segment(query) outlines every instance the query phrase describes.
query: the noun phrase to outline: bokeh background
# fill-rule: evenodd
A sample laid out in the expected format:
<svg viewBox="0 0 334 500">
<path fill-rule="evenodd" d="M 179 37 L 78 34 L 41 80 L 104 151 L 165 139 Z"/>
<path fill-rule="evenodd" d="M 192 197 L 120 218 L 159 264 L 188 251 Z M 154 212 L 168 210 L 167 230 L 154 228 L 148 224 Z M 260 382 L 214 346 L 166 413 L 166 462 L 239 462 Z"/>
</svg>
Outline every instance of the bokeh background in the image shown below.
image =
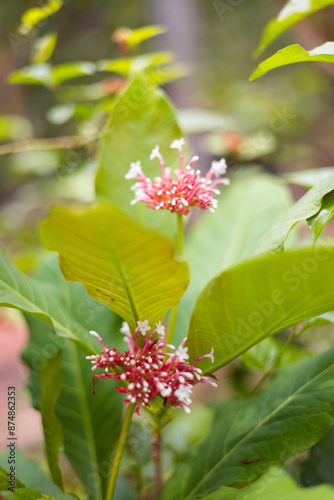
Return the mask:
<svg viewBox="0 0 334 500">
<path fill-rule="evenodd" d="M 30 8 L 37 6 L 37 2 L 18 0 L 14 2 L 8 0 L 0 2 L 0 93 L 1 99 L 0 122 L 0 243 L 9 257 L 24 271 L 33 272 L 44 253 L 38 236 L 39 221 L 58 200 L 71 199 L 88 201 L 94 199 L 93 180 L 96 164 L 96 150 L 105 121 L 128 78 L 126 69 L 105 71 L 101 61 L 129 57 L 146 72 L 157 78 L 177 108 L 181 126 L 190 141 L 190 148 L 208 162 L 216 157 L 225 156 L 231 168 L 260 168 L 275 175 L 334 165 L 334 66 L 327 64 L 298 64 L 277 70 L 252 83 L 247 80 L 256 65 L 253 54 L 265 25 L 285 3 L 279 0 L 226 0 L 222 1 L 178 0 L 65 0 L 61 9 L 31 28 L 22 27 L 22 15 Z M 39 454 L 42 447 L 42 433 L 39 414 L 30 408 L 29 395 L 25 387 L 28 372 L 20 359 L 20 353 L 28 334 L 24 321 L 13 311 L 3 310 L 0 317 L 1 340 L 0 361 L 1 401 L 1 430 L 5 421 L 5 390 L 8 385 L 16 385 L 20 392 L 19 416 L 18 425 L 22 450 Z M 308 50 L 334 38 L 334 8 L 330 7 L 304 20 L 278 39 L 265 53 L 266 57 L 288 44 L 299 43 Z M 45 68 L 34 74 L 21 70 L 33 63 L 54 66 L 71 63 L 99 63 L 95 71 L 87 64 L 84 76 L 64 79 L 60 84 L 48 84 Z M 156 24 L 166 27 L 166 32 L 132 47 L 127 44 L 128 30 Z M 40 38 L 50 33 L 58 37 L 49 61 L 38 46 Z M 297 199 L 304 192 L 302 188 L 294 187 L 291 194 Z M 158 50 L 157 59 L 151 54 Z"/>
</svg>

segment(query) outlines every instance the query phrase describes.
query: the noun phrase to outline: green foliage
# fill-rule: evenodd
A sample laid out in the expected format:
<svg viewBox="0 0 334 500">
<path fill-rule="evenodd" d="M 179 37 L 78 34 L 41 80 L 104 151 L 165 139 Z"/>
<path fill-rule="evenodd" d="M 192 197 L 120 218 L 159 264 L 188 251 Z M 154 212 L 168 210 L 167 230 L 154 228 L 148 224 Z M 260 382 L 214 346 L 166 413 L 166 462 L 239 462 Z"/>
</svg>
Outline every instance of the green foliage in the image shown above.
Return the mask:
<svg viewBox="0 0 334 500">
<path fill-rule="evenodd" d="M 134 57 L 127 57 L 110 60 L 104 60 L 97 63 L 98 69 L 102 71 L 108 71 L 120 74 L 124 76 L 131 76 L 136 73 L 145 71 L 161 65 L 170 63 L 174 59 L 174 55 L 170 52 L 153 52 Z"/>
<path fill-rule="evenodd" d="M 302 186 L 308 189 L 313 187 L 315 185 L 334 174 L 334 167 L 319 167 L 321 168 L 310 169 L 302 171 L 291 172 L 284 174 L 284 178 L 290 183 Z"/>
<path fill-rule="evenodd" d="M 7 470 L 6 470 L 1 467 L 0 468 L 0 492 L 8 490 L 8 483 L 9 479 Z M 16 488 L 23 488 L 25 487 L 23 483 L 16 477 L 15 480 L 15 484 Z"/>
<path fill-rule="evenodd" d="M 191 279 L 185 294 L 180 303 L 176 327 L 178 340 L 182 339 L 189 326 L 190 317 L 197 297 L 204 286 L 212 278 L 221 270 L 236 264 L 246 258 L 252 253 L 257 242 L 286 212 L 291 204 L 290 195 L 285 185 L 277 182 L 275 178 L 268 175 L 248 175 L 244 172 L 242 176 L 232 178 L 231 185 L 224 191 L 214 214 L 208 213 L 204 214 L 200 220 L 190 228 L 186 239 L 185 254 L 189 263 Z"/>
<path fill-rule="evenodd" d="M 94 63 L 81 61 L 52 66 L 47 63 L 35 64 L 31 66 L 28 66 L 13 72 L 9 75 L 8 82 L 12 84 L 20 84 L 43 85 L 49 88 L 52 88 L 68 80 L 82 76 L 91 75 L 96 72 L 96 67 Z"/>
<path fill-rule="evenodd" d="M 279 67 L 291 64 L 303 62 L 321 62 L 334 63 L 334 42 L 327 42 L 311 50 L 307 51 L 297 44 L 291 45 L 280 50 L 275 54 L 261 63 L 259 65 L 250 77 L 250 81 L 252 81 L 272 70 Z"/>
<path fill-rule="evenodd" d="M 31 64 L 39 64 L 44 63 L 49 60 L 53 53 L 57 42 L 57 33 L 53 32 L 51 33 L 47 33 L 41 37 L 35 42 L 31 56 Z"/>
<path fill-rule="evenodd" d="M 322 205 L 321 209 L 317 214 L 310 218 L 307 221 L 315 242 L 316 242 L 325 226 L 334 216 L 334 191 L 330 191 L 327 195 L 324 196 Z"/>
<path fill-rule="evenodd" d="M 27 276 L 22 273 L 0 253 L 0 267 L 1 271 L 0 288 L 0 305 L 7 307 L 12 307 L 31 314 L 42 319 L 52 325 L 57 334 L 75 341 L 79 344 L 91 355 L 94 351 L 93 346 L 96 345 L 86 329 L 75 320 L 66 308 L 65 299 L 60 293 L 56 285 L 49 283 L 45 283 Z"/>
<path fill-rule="evenodd" d="M 282 464 L 290 457 L 310 447 L 320 439 L 334 422 L 334 348 L 310 360 L 304 360 L 297 363 L 280 369 L 278 374 L 268 387 L 259 394 L 247 400 L 229 401 L 218 408 L 208 435 L 203 441 L 191 449 L 184 459 L 178 469 L 167 483 L 162 495 L 162 500 L 170 498 L 184 500 L 194 499 L 211 492 L 221 486 L 227 486 L 235 482 L 252 481 L 268 470 L 273 465 Z M 242 461 L 259 460 L 248 464 Z"/>
<path fill-rule="evenodd" d="M 130 46 L 134 47 L 151 38 L 166 32 L 166 27 L 159 25 L 150 25 L 146 26 L 133 30 L 129 30 L 124 37 L 125 42 Z"/>
<path fill-rule="evenodd" d="M 333 472 L 334 462 L 334 427 L 331 427 L 325 436 L 316 444 L 311 449 L 309 455 L 301 467 L 301 480 L 304 485 L 309 486 L 326 483 L 334 484 Z"/>
<path fill-rule="evenodd" d="M 53 15 L 60 10 L 63 5 L 63 0 L 49 0 L 48 2 L 40 7 L 36 7 L 26 10 L 21 19 L 21 24 L 20 31 L 25 34 L 29 33 L 32 29 L 42 21 L 47 18 Z"/>
<path fill-rule="evenodd" d="M 242 263 L 223 272 L 209 282 L 199 296 L 191 319 L 188 344 L 192 360 L 213 346 L 215 353 L 215 360 L 212 366 L 208 360 L 203 361 L 204 369 L 214 371 L 230 362 L 244 352 L 267 336 L 293 326 L 305 319 L 333 310 L 334 291 L 331 285 L 334 278 L 334 247 L 320 247 L 296 251 L 262 256 Z"/>
<path fill-rule="evenodd" d="M 31 338 L 22 355 L 31 370 L 29 386 L 32 393 L 34 407 L 42 411 L 43 399 L 43 372 L 50 370 L 49 361 L 58 359 L 58 352 L 63 350 L 63 361 L 58 373 L 54 372 L 54 376 L 63 381 L 59 398 L 55 402 L 55 411 L 64 429 L 65 453 L 82 482 L 92 500 L 102 500 L 106 484 L 113 446 L 117 439 L 120 427 L 122 414 L 122 401 L 114 390 L 114 384 L 101 382 L 96 385 L 97 392 L 94 397 L 92 390 L 92 372 L 83 352 L 71 342 L 58 342 L 49 325 L 36 318 L 27 315 Z M 88 330 L 93 328 L 99 331 L 109 345 L 119 345 L 120 341 L 119 327 L 121 322 L 110 309 L 95 301 L 89 296 L 82 286 L 77 283 L 66 283 L 55 261 L 44 266 L 39 274 L 39 279 L 48 281 L 52 279 L 60 293 L 64 295 L 68 312 L 81 327 Z M 99 349 L 97 339 L 94 340 L 96 348 Z"/>
<path fill-rule="evenodd" d="M 27 139 L 31 138 L 32 134 L 32 127 L 28 120 L 20 116 L 16 115 L 0 115 L 0 141 L 7 140 L 20 140 Z"/>
<path fill-rule="evenodd" d="M 291 229 L 300 221 L 309 219 L 319 213 L 322 207 L 324 196 L 334 190 L 334 175 L 330 175 L 318 183 L 313 187 L 294 205 L 291 208 L 282 219 L 277 222 L 262 238 L 255 249 L 256 253 L 275 252 L 284 250 L 284 244 L 288 236 Z"/>
<path fill-rule="evenodd" d="M 171 150 L 169 146 L 174 139 L 180 138 L 182 134 L 176 120 L 175 113 L 164 93 L 149 84 L 144 76 L 138 74 L 132 81 L 120 97 L 113 111 L 103 137 L 101 152 L 96 180 L 96 191 L 98 196 L 111 199 L 112 203 L 145 226 L 169 236 L 176 233 L 176 219 L 175 223 L 175 230 L 172 229 L 173 219 L 170 213 L 148 210 L 142 202 L 131 206 L 134 193 L 130 188 L 134 181 L 125 179 L 124 175 L 128 172 L 131 162 L 141 160 L 146 176 L 153 178 L 160 174 L 160 167 L 157 160 L 149 161 L 151 150 L 158 144 L 168 166 L 177 168 L 178 164 L 178 158 L 175 150 Z"/>
<path fill-rule="evenodd" d="M 313 13 L 330 5 L 334 5 L 334 0 L 298 0 L 300 1 L 289 0 L 281 10 L 277 18 L 270 21 L 265 28 L 261 41 L 255 52 L 255 55 L 260 55 L 275 39 L 292 26 Z"/>
<path fill-rule="evenodd" d="M 178 303 L 184 292 L 189 279 L 187 263 L 174 260 L 175 244 L 164 237 L 143 228 L 111 205 L 105 204 L 95 208 L 84 210 L 70 210 L 63 208 L 57 208 L 52 211 L 48 220 L 43 222 L 41 226 L 42 239 L 47 248 L 60 252 L 60 264 L 66 279 L 82 282 L 90 295 L 108 306 L 125 319 L 134 332 L 138 320 L 148 319 L 151 325 L 161 320 L 169 309 Z"/>
<path fill-rule="evenodd" d="M 60 369 L 62 354 L 59 350 L 56 356 L 49 358 L 45 358 L 46 367 L 40 372 L 41 388 L 40 410 L 42 418 L 46 454 L 50 471 L 54 482 L 63 491 L 63 482 L 61 472 L 58 463 L 60 454 L 63 448 L 64 441 L 63 428 L 55 412 L 55 406 L 62 387 L 62 378 L 60 374 Z"/>
</svg>

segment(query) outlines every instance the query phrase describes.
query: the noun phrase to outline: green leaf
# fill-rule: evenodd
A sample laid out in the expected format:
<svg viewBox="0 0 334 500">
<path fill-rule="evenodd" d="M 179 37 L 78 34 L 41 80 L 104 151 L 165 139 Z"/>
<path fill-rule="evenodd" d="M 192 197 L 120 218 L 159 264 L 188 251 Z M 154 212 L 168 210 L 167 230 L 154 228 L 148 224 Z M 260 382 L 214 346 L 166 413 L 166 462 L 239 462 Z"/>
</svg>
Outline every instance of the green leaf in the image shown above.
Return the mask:
<svg viewBox="0 0 334 500">
<path fill-rule="evenodd" d="M 241 356 L 241 360 L 244 365 L 250 368 L 263 372 L 268 371 L 276 361 L 285 346 L 285 344 L 271 337 L 267 337 L 259 343 L 255 345 Z M 281 366 L 292 363 L 306 356 L 310 358 L 311 353 L 301 350 L 296 347 L 289 345 L 284 352 L 281 359 L 279 361 L 278 366 Z"/>
<path fill-rule="evenodd" d="M 27 320 L 30 330 L 30 340 L 23 353 L 23 358 L 32 371 L 28 387 L 32 393 L 34 408 L 41 409 L 41 373 L 51 356 L 56 357 L 59 350 L 64 349 L 63 359 L 58 376 L 63 382 L 60 396 L 56 403 L 55 410 L 64 428 L 65 444 L 65 453 L 84 485 L 91 499 L 102 500 L 106 487 L 114 445 L 118 437 L 121 424 L 123 403 L 114 388 L 114 381 L 101 381 L 96 384 L 96 396 L 92 392 L 92 376 L 91 365 L 83 353 L 71 342 L 63 342 L 60 347 L 50 327 L 38 319 L 27 315 Z M 119 330 L 122 322 L 110 309 L 91 298 L 80 283 L 67 283 L 62 275 L 57 263 L 53 260 L 40 271 L 39 278 L 48 281 L 53 280 L 59 290 L 67 299 L 66 303 L 68 311 L 73 317 L 73 321 L 80 323 L 83 329 L 96 329 L 108 344 L 121 348 L 124 343 Z M 100 351 L 100 345 L 95 338 L 96 352 Z"/>
<path fill-rule="evenodd" d="M 82 76 L 91 75 L 96 72 L 96 65 L 90 62 L 80 62 L 76 62 L 63 64 L 52 67 L 49 63 L 35 64 L 13 72 L 9 75 L 8 82 L 12 84 L 22 84 L 43 85 L 49 88 L 52 88 L 68 80 Z"/>
<path fill-rule="evenodd" d="M 17 487 L 23 487 L 35 488 L 35 484 L 51 482 L 49 478 L 41 467 L 39 463 L 29 457 L 20 450 L 20 448 L 16 448 L 16 465 Z M 9 470 L 8 457 L 8 452 L 0 453 L 0 465 L 3 470 Z M 6 490 L 8 486 L 7 484 Z"/>
<path fill-rule="evenodd" d="M 323 168 L 310 169 L 303 171 L 291 172 L 284 174 L 284 179 L 288 181 L 289 183 L 299 185 L 309 189 L 313 187 L 314 185 L 327 178 L 334 174 L 334 167 L 321 167 Z"/>
<path fill-rule="evenodd" d="M 40 500 L 44 498 L 55 500 L 54 496 L 45 495 L 34 489 L 26 488 L 17 488 L 14 493 L 10 491 L 4 492 L 2 492 L 3 498 L 6 500 Z"/>
<path fill-rule="evenodd" d="M 110 60 L 103 60 L 97 63 L 98 69 L 102 71 L 109 71 L 121 74 L 121 75 L 126 76 L 139 72 L 143 72 L 156 66 L 157 66 L 169 63 L 174 60 L 174 55 L 170 52 L 157 52 L 149 53 L 139 56 L 134 57 L 122 58 Z"/>
<path fill-rule="evenodd" d="M 53 53 L 57 42 L 57 33 L 51 32 L 53 33 L 47 33 L 41 37 L 35 42 L 31 56 L 31 64 L 38 64 L 43 63 L 49 60 Z"/>
<path fill-rule="evenodd" d="M 176 333 L 178 340 L 184 338 L 197 297 L 207 282 L 223 269 L 240 262 L 251 254 L 258 240 L 268 231 L 270 227 L 284 215 L 291 205 L 290 194 L 286 186 L 274 176 L 260 175 L 232 178 L 231 185 L 224 189 L 220 197 L 218 207 L 214 214 L 206 213 L 190 229 L 185 242 L 185 253 L 190 269 L 191 280 L 185 294 L 180 303 L 176 327 Z"/>
<path fill-rule="evenodd" d="M 262 253 L 274 251 L 282 251 L 284 248 L 284 243 L 290 231 L 298 222 L 308 219 L 319 212 L 321 210 L 324 196 L 334 189 L 334 175 L 331 175 L 318 183 L 312 188 L 301 198 L 298 201 L 286 214 L 283 218 L 278 221 L 264 236 L 260 241 L 255 249 L 255 253 Z"/>
<path fill-rule="evenodd" d="M 313 13 L 330 5 L 334 4 L 334 0 L 289 0 L 281 10 L 277 18 L 270 21 L 265 28 L 261 41 L 255 52 L 256 56 L 260 55 L 276 38 L 289 28 Z"/>
<path fill-rule="evenodd" d="M 63 448 L 64 440 L 64 435 L 62 426 L 54 410 L 56 402 L 60 393 L 62 386 L 62 379 L 60 375 L 61 352 L 58 352 L 57 355 L 45 359 L 46 367 L 40 372 L 41 386 L 41 395 L 40 412 L 41 412 L 46 454 L 51 475 L 55 484 L 62 490 L 64 487 L 60 468 L 58 464 L 60 454 Z"/>
<path fill-rule="evenodd" d="M 302 327 L 300 331 L 300 334 L 308 329 L 315 327 L 318 327 L 331 324 L 334 324 L 334 311 L 331 311 L 324 314 L 308 319 Z"/>
<path fill-rule="evenodd" d="M 307 486 L 311 486 L 324 483 L 334 484 L 333 472 L 334 464 L 334 427 L 331 427 L 327 434 L 316 444 L 312 447 L 306 460 L 301 465 L 300 476 L 302 483 Z"/>
<path fill-rule="evenodd" d="M 125 39 L 126 43 L 132 47 L 134 47 L 151 38 L 166 32 L 166 28 L 160 25 L 149 25 L 151 26 L 146 26 L 133 30 L 129 30 L 129 32 Z"/>
<path fill-rule="evenodd" d="M 60 264 L 66 279 L 83 283 L 89 294 L 97 300 L 105 304 L 126 320 L 134 332 L 138 320 L 148 319 L 151 325 L 162 319 L 168 310 L 179 302 L 186 288 L 189 279 L 187 263 L 174 260 L 175 246 L 173 242 L 142 227 L 111 205 L 105 204 L 91 209 L 69 210 L 65 208 L 55 208 L 41 226 L 41 238 L 48 249 L 58 251 L 60 255 Z"/>
<path fill-rule="evenodd" d="M 4 491 L 8 490 L 9 486 L 11 486 L 9 482 L 10 480 L 9 472 L 10 470 L 10 465 L 7 463 L 8 471 L 6 470 L 1 467 L 0 468 L 0 491 Z M 15 479 L 15 484 L 14 489 L 20 488 L 24 488 L 25 486 L 16 476 L 16 474 L 14 475 Z"/>
<path fill-rule="evenodd" d="M 191 449 L 166 485 L 161 499 L 189 500 L 204 496 L 222 486 L 230 485 L 235 482 L 253 481 L 274 465 L 282 464 L 289 458 L 307 449 L 320 439 L 334 422 L 334 348 L 310 360 L 304 360 L 280 369 L 275 378 L 264 391 L 253 397 L 246 400 L 231 401 L 220 406 L 217 411 L 207 437 L 200 443 Z M 245 464 L 243 460 L 249 461 L 258 460 L 255 462 Z"/>
<path fill-rule="evenodd" d="M 63 5 L 63 0 L 50 0 L 41 7 L 35 7 L 27 10 L 23 15 L 21 19 L 21 25 L 20 30 L 24 35 L 30 32 L 32 28 L 48 17 L 49 17 L 56 13 Z"/>
<path fill-rule="evenodd" d="M 329 484 L 314 488 L 300 488 L 285 470 L 274 467 L 261 478 L 252 484 L 241 490 L 223 487 L 210 495 L 203 498 L 203 500 L 282 500 L 283 498 L 286 500 L 317 500 L 321 498 L 323 500 L 333 500 L 334 489 Z"/>
<path fill-rule="evenodd" d="M 194 359 L 203 354 L 213 347 L 215 352 L 215 360 L 212 366 L 205 358 L 203 365 L 205 370 L 214 371 L 227 364 L 269 335 L 273 334 L 295 325 L 303 320 L 333 310 L 334 290 L 332 286 L 334 278 L 334 247 L 320 247 L 291 252 L 267 255 L 247 261 L 223 272 L 209 282 L 199 296 L 191 319 L 188 344 L 191 358 Z"/>
<path fill-rule="evenodd" d="M 0 250 L 0 268 L 1 272 L 0 287 L 0 306 L 11 307 L 34 315 L 42 319 L 51 325 L 59 336 L 68 338 L 78 343 L 88 354 L 94 354 L 96 344 L 86 329 L 73 319 L 66 309 L 64 299 L 60 294 L 57 288 L 49 283 L 44 283 L 23 274 L 12 264 L 7 260 Z"/>
<path fill-rule="evenodd" d="M 33 134 L 33 129 L 31 123 L 26 119 L 20 116 L 11 114 L 12 115 L 0 115 L 0 141 L 7 140 L 19 140 L 30 139 Z"/>
<path fill-rule="evenodd" d="M 291 64 L 303 62 L 321 62 L 334 63 L 334 42 L 327 42 L 311 50 L 307 51 L 297 44 L 291 45 L 280 50 L 275 54 L 261 63 L 259 65 L 250 77 L 250 81 L 252 81 L 272 70 L 279 67 Z"/>
<path fill-rule="evenodd" d="M 324 196 L 322 206 L 320 211 L 315 215 L 307 220 L 308 224 L 315 243 L 316 242 L 325 226 L 334 216 L 334 190 Z"/>
<path fill-rule="evenodd" d="M 131 162 L 141 160 L 146 177 L 154 178 L 161 172 L 158 160 L 149 161 L 151 150 L 158 144 L 168 166 L 178 168 L 178 157 L 175 150 L 170 149 L 171 142 L 182 135 L 177 123 L 175 113 L 163 92 L 149 84 L 144 76 L 138 74 L 132 81 L 120 97 L 114 109 L 104 135 L 96 180 L 97 195 L 111 199 L 112 203 L 143 224 L 148 227 L 169 236 L 176 234 L 176 219 L 173 215 L 166 211 L 157 212 L 146 208 L 144 203 L 131 204 L 134 194 L 130 188 L 133 182 L 124 178 L 129 169 Z"/>
</svg>

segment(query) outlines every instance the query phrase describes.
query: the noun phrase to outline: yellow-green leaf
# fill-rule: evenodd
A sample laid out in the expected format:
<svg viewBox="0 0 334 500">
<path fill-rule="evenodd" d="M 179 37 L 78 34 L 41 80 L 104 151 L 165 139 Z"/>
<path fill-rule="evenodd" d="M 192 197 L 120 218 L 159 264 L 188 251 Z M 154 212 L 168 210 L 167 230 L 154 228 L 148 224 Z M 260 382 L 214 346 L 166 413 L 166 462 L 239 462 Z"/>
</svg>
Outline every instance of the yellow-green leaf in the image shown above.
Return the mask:
<svg viewBox="0 0 334 500">
<path fill-rule="evenodd" d="M 41 230 L 42 240 L 48 249 L 58 251 L 60 255 L 60 264 L 66 279 L 81 282 L 93 298 L 105 304 L 121 316 L 134 328 L 137 320 L 148 319 L 151 325 L 162 319 L 168 310 L 179 302 L 186 288 L 189 279 L 187 263 L 174 259 L 174 243 L 168 239 L 144 228 L 130 219 L 116 208 L 108 204 L 103 204 L 94 208 L 84 209 L 68 209 L 60 207 L 54 209 L 47 220 L 42 223 Z"/>
</svg>

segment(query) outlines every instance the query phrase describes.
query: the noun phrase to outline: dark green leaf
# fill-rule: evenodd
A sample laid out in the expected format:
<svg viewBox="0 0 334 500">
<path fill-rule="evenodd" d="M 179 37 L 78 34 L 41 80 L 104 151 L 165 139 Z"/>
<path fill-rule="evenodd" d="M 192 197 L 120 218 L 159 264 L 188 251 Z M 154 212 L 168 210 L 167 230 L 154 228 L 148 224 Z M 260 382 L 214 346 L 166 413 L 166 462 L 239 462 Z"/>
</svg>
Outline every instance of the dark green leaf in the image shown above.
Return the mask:
<svg viewBox="0 0 334 500">
<path fill-rule="evenodd" d="M 6 470 L 1 467 L 0 468 L 0 491 L 4 491 L 8 490 L 9 487 L 11 487 L 10 480 L 10 473 L 9 475 L 10 469 L 10 463 L 9 465 L 7 461 L 7 470 Z M 15 482 L 14 489 L 19 488 L 24 488 L 25 486 L 16 476 L 16 472 L 14 476 L 15 478 Z M 16 466 L 15 468 L 15 473 L 16 471 Z"/>
<path fill-rule="evenodd" d="M 265 390 L 253 397 L 246 400 L 231 401 L 218 408 L 208 436 L 188 453 L 175 473 L 167 483 L 162 495 L 162 499 L 189 500 L 204 496 L 222 486 L 226 486 L 236 482 L 253 481 L 274 465 L 282 464 L 289 458 L 307 449 L 318 441 L 334 422 L 334 348 L 310 360 L 304 360 L 280 369 L 276 377 Z"/>
<path fill-rule="evenodd" d="M 202 363 L 206 370 L 214 371 L 227 364 L 267 336 L 295 325 L 303 320 L 332 310 L 334 301 L 334 247 L 320 247 L 284 253 L 267 255 L 247 261 L 223 272 L 209 282 L 199 296 L 191 319 L 188 344 L 192 360 L 209 351 L 212 346 L 215 352 L 215 360 L 213 366 L 207 358 Z"/>
<path fill-rule="evenodd" d="M 280 50 L 275 54 L 261 63 L 259 65 L 250 77 L 250 81 L 252 81 L 272 70 L 279 67 L 296 63 L 305 62 L 319 62 L 334 63 L 334 42 L 327 42 L 322 45 L 311 50 L 307 51 L 297 44 L 291 45 Z"/>
<path fill-rule="evenodd" d="M 326 483 L 334 484 L 334 478 L 333 474 L 334 464 L 334 427 L 331 427 L 327 434 L 316 444 L 311 448 L 309 456 L 301 466 L 301 480 L 304 485 L 311 486 Z"/>
</svg>

